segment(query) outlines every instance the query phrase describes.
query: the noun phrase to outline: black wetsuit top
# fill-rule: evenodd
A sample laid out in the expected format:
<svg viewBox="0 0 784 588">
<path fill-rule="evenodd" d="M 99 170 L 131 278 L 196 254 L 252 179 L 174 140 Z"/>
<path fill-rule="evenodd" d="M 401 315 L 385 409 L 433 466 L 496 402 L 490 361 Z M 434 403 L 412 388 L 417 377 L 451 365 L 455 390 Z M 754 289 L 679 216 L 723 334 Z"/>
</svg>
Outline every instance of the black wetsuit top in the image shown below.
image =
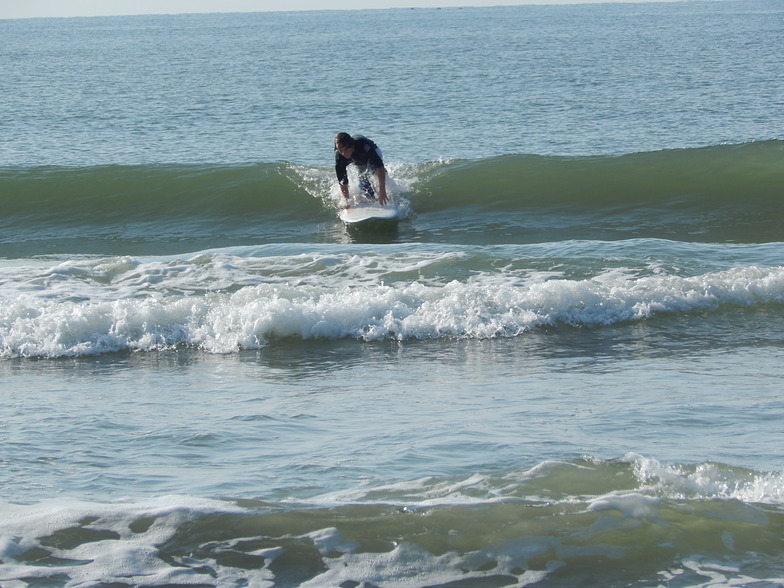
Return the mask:
<svg viewBox="0 0 784 588">
<path fill-rule="evenodd" d="M 362 136 L 358 135 L 353 137 L 355 141 L 354 147 L 354 151 L 351 158 L 344 158 L 336 149 L 335 154 L 335 169 L 338 180 L 340 184 L 348 184 L 348 176 L 346 168 L 349 164 L 353 164 L 357 167 L 361 174 L 373 173 L 379 168 L 384 166 L 383 162 L 377 146 L 373 141 Z"/>
</svg>

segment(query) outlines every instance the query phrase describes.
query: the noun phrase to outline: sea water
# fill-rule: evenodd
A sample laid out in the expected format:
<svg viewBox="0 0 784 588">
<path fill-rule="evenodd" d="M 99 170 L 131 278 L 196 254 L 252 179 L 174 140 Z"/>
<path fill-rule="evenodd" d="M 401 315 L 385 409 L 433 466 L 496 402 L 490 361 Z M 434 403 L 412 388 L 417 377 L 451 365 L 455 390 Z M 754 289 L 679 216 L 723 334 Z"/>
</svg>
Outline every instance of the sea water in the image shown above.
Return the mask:
<svg viewBox="0 0 784 588">
<path fill-rule="evenodd" d="M 784 584 L 784 368 L 784 60 L 784 3 L 769 1 L 378 10 L 14 20 L 0 21 L 0 583 L 4 587 L 234 586 L 447 587 L 547 586 L 774 586 Z M 338 131 L 367 134 L 381 146 L 402 220 L 395 225 L 350 231 L 339 222 L 331 140 Z"/>
</svg>

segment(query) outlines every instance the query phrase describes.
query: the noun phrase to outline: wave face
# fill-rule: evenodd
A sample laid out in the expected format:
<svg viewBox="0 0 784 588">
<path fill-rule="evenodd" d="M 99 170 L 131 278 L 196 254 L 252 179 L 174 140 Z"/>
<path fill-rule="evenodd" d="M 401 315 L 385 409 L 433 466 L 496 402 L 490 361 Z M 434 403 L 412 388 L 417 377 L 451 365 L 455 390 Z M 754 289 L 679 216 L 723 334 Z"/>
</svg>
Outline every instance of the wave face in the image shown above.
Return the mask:
<svg viewBox="0 0 784 588">
<path fill-rule="evenodd" d="M 390 165 L 391 189 L 412 214 L 405 240 L 477 243 L 480 231 L 483 242 L 530 242 L 593 238 L 659 237 L 678 240 L 758 243 L 782 240 L 784 221 L 784 141 L 764 142 L 602 157 L 548 157 L 532 155 L 511 155 L 479 160 Z M 72 253 L 144 251 L 144 243 L 157 252 L 192 251 L 206 245 L 244 245 L 268 242 L 335 239 L 323 226 L 334 223 L 337 198 L 332 170 L 279 163 L 235 166 L 107 166 L 84 168 L 25 168 L 0 170 L 0 203 L 4 210 L 0 255 L 10 257 L 66 250 Z"/>
<path fill-rule="evenodd" d="M 784 210 L 780 196 L 784 187 L 784 142 L 774 141 L 741 145 L 642 153 L 610 157 L 568 157 L 506 156 L 487 161 L 455 163 L 428 183 L 425 190 L 433 196 L 417 208 L 443 210 L 455 203 L 480 217 L 493 216 L 492 222 L 500 230 L 515 222 L 532 238 L 559 240 L 573 238 L 617 239 L 632 236 L 661 237 L 687 241 L 752 242 L 778 241 L 782 239 L 781 226 Z"/>
<path fill-rule="evenodd" d="M 79 168 L 56 167 L 7 169 L 0 171 L 0 198 L 6 213 L 0 223 L 3 235 L 0 245 L 0 255 L 11 257 L 59 252 L 78 253 L 139 251 L 148 252 L 191 251 L 211 245 L 244 242 L 250 239 L 276 240 L 282 235 L 297 235 L 301 224 L 319 214 L 320 205 L 292 182 L 291 166 L 279 164 L 234 166 L 192 165 L 106 166 Z"/>
</svg>

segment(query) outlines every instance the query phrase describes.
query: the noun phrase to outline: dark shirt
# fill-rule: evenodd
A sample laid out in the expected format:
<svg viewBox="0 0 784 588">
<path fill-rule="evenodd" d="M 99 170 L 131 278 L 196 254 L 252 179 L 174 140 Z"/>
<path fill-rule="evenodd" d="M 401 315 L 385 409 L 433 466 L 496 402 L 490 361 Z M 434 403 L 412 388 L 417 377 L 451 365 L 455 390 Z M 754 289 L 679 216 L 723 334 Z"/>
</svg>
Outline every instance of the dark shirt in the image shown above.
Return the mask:
<svg viewBox="0 0 784 588">
<path fill-rule="evenodd" d="M 344 158 L 336 149 L 335 154 L 335 171 L 340 184 L 348 184 L 347 165 L 353 164 L 357 167 L 361 174 L 372 173 L 377 169 L 384 166 L 377 144 L 363 136 L 358 135 L 353 137 L 355 141 L 353 155 L 349 158 Z"/>
</svg>

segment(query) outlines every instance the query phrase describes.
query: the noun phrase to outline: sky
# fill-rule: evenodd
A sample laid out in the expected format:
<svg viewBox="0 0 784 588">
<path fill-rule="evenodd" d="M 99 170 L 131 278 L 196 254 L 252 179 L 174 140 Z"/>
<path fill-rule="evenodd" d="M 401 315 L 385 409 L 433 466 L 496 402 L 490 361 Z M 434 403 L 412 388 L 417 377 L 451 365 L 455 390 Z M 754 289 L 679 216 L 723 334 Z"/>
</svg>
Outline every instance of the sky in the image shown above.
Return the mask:
<svg viewBox="0 0 784 588">
<path fill-rule="evenodd" d="M 181 13 L 278 11 L 375 8 L 388 8 L 515 5 L 526 4 L 560 4 L 623 0 L 282 0 L 76 0 L 0 0 L 0 19 L 15 18 L 127 15 L 136 14 L 174 14 Z"/>
</svg>

